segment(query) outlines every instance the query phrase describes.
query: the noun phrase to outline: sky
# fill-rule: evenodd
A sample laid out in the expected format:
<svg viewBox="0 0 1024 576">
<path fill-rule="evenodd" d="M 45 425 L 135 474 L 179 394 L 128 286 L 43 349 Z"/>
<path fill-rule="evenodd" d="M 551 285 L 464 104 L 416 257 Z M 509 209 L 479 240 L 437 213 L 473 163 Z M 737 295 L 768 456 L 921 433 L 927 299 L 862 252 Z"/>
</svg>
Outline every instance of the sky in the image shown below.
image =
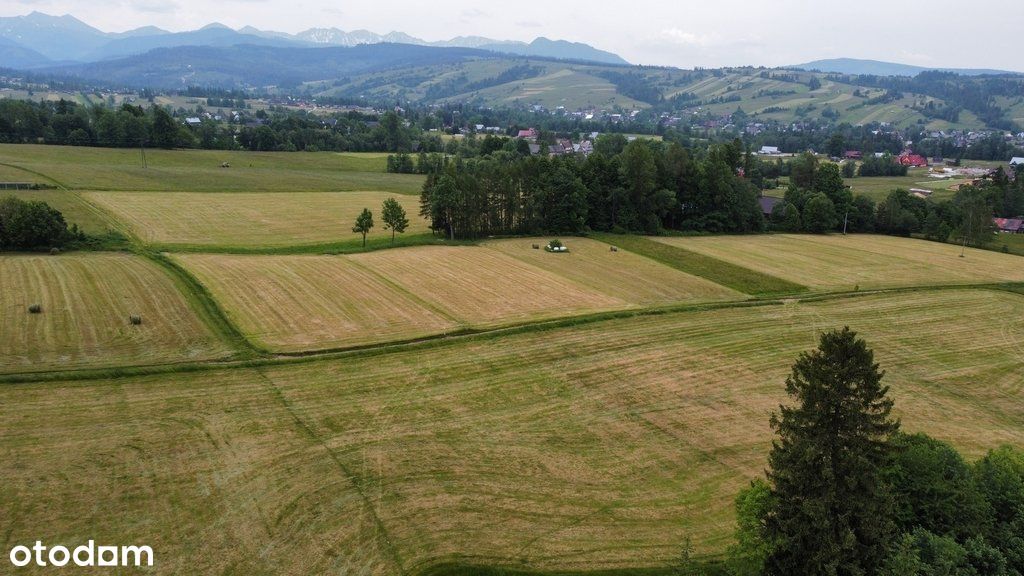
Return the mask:
<svg viewBox="0 0 1024 576">
<path fill-rule="evenodd" d="M 554 1 L 546 0 L 496 0 L 486 3 L 470 0 L 387 0 L 353 2 L 332 0 L 0 0 L 0 16 L 22 15 L 34 10 L 57 15 L 69 13 L 104 31 L 120 31 L 151 24 L 172 31 L 191 30 L 216 21 L 237 29 L 245 25 L 293 33 L 313 27 L 336 27 L 344 30 L 365 29 L 380 33 L 401 31 L 430 41 L 464 35 L 479 35 L 496 39 L 529 41 L 539 36 L 582 42 L 616 53 L 634 64 L 665 65 L 685 68 L 742 65 L 782 66 L 825 58 L 852 57 L 938 67 L 993 68 L 1024 71 L 1024 37 L 1020 30 L 1024 15 L 1022 0 L 935 0 L 923 1 L 861 0 L 840 2 L 832 0 L 706 0 Z"/>
</svg>

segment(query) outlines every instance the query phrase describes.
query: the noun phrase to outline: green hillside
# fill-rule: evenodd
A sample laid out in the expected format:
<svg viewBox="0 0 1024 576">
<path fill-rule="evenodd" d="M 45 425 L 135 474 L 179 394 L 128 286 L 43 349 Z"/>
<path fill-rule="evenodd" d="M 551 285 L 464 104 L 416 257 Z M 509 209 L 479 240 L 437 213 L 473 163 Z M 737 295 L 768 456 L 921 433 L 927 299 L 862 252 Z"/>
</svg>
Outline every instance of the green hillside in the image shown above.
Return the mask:
<svg viewBox="0 0 1024 576">
<path fill-rule="evenodd" d="M 901 128 L 917 124 L 930 130 L 981 129 L 986 125 L 968 110 L 961 110 L 956 122 L 927 116 L 924 112 L 926 106 L 941 108 L 947 104 L 940 98 L 907 92 L 892 97 L 885 89 L 836 81 L 834 76 L 822 73 L 745 67 L 710 70 L 684 70 L 665 68 L 627 68 L 542 60 L 505 58 L 475 60 L 418 68 L 402 68 L 332 80 L 309 82 L 304 87 L 317 97 L 391 98 L 421 103 L 465 102 L 488 107 L 521 107 L 540 106 L 552 110 L 563 106 L 566 111 L 591 110 L 651 110 L 673 115 L 687 121 L 697 118 L 716 119 L 742 111 L 749 121 L 789 123 L 821 119 L 849 124 L 888 123 Z M 1014 121 L 1024 121 L 1024 100 L 1001 97 L 995 102 L 1007 111 L 1006 117 Z"/>
</svg>

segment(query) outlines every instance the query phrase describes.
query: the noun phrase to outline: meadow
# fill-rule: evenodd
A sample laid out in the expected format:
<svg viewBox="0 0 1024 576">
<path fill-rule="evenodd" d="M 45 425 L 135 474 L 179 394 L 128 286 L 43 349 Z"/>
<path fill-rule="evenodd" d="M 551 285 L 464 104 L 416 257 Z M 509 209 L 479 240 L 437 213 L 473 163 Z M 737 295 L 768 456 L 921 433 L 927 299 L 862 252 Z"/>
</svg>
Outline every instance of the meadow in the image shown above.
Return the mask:
<svg viewBox="0 0 1024 576">
<path fill-rule="evenodd" d="M 658 242 L 680 247 L 712 258 L 755 270 L 821 290 L 846 290 L 908 286 L 1011 282 L 1024 282 L 1024 270 L 1017 256 L 970 248 L 960 257 L 961 247 L 950 244 L 876 235 L 803 235 L 773 234 L 758 236 L 700 237 L 684 238 L 656 238 Z"/>
<path fill-rule="evenodd" d="M 298 256 L 207 254 L 187 254 L 174 257 L 206 286 L 247 338 L 262 348 L 285 352 L 347 347 L 396 340 L 406 340 L 444 332 L 458 327 L 457 322 L 348 258 L 335 256 Z"/>
<path fill-rule="evenodd" d="M 120 251 L 0 255 L 0 529 L 7 543 L 41 540 L 73 546 L 90 539 L 152 545 L 160 573 L 475 575 L 477 566 L 557 573 L 612 569 L 668 574 L 688 537 L 700 558 L 720 558 L 733 536 L 733 497 L 762 473 L 771 439 L 768 416 L 785 399 L 784 380 L 797 354 L 815 346 L 820 331 L 850 325 L 875 348 L 906 431 L 925 431 L 974 457 L 999 444 L 1023 444 L 1024 292 L 1020 257 L 938 243 L 873 235 L 781 235 L 654 238 L 598 234 L 563 240 L 570 252 L 555 255 L 532 247 L 551 238 L 483 239 L 470 246 L 431 236 L 417 211 L 422 177 L 383 174 L 384 154 L 224 154 L 217 152 L 147 151 L 150 168 L 138 167 L 139 151 L 0 145 L 0 175 L 31 176 L 55 189 L 15 192 L 23 198 L 47 200 L 88 231 L 118 230 L 130 236 Z M 393 250 L 380 220 L 380 202 L 391 195 L 403 202 L 412 224 Z M 365 251 L 351 223 L 365 205 L 378 220 Z M 1017 237 L 998 237 L 1017 250 Z M 724 88 L 708 79 L 708 94 Z"/>
<path fill-rule="evenodd" d="M 385 199 L 394 197 L 402 204 L 408 214 L 409 226 L 405 234 L 412 235 L 429 232 L 428 223 L 418 215 L 419 208 L 418 197 L 381 192 L 265 192 L 259 193 L 169 192 L 159 193 L 137 192 L 84 192 L 85 199 L 127 223 L 132 233 L 144 242 L 165 245 L 179 244 L 212 247 L 278 247 L 361 240 L 361 235 L 351 231 L 354 221 L 363 208 L 369 208 L 375 215 L 375 226 L 367 238 L 390 238 L 390 231 L 384 230 L 381 218 L 381 205 Z"/>
<path fill-rule="evenodd" d="M 356 347 L 369 344 L 409 340 L 465 330 L 617 309 L 744 299 L 748 296 L 626 251 L 611 252 L 606 243 L 580 238 L 566 240 L 571 252 L 559 255 L 531 248 L 540 238 L 488 241 L 481 247 L 424 247 L 346 256 L 288 255 L 180 254 L 173 258 L 206 286 L 244 335 L 261 348 L 281 353 Z"/>
<path fill-rule="evenodd" d="M 0 386 L 0 446 L 2 450 L 0 508 L 12 511 L 3 525 L 7 540 L 77 544 L 89 539 L 143 542 L 155 548 L 161 573 L 292 574 L 416 574 L 438 562 L 556 570 L 669 567 L 689 537 L 699 555 L 716 555 L 729 543 L 733 527 L 732 502 L 737 491 L 762 472 L 770 439 L 768 415 L 784 397 L 784 379 L 796 354 L 813 346 L 820 330 L 849 324 L 875 347 L 906 431 L 926 431 L 974 457 L 998 443 L 1024 444 L 1020 370 L 1024 333 L 1019 294 L 986 290 L 949 290 L 667 314 L 407 347 L 390 353 L 364 352 L 339 359 L 103 380 Z"/>
<path fill-rule="evenodd" d="M 0 164 L 14 165 L 36 174 L 27 181 L 59 185 L 69 189 L 99 191 L 136 191 L 245 192 L 379 191 L 397 194 L 419 194 L 424 176 L 384 173 L 387 156 L 325 152 L 281 153 L 267 152 L 146 149 L 144 168 L 141 150 L 58 146 L 20 145 L 2 145 L 0 149 Z M 18 181 L 26 181 L 24 174 Z"/>
<path fill-rule="evenodd" d="M 0 255 L 0 335 L 0 372 L 27 372 L 207 360 L 227 356 L 229 351 L 198 315 L 173 278 L 157 265 L 137 256 L 112 253 L 71 253 L 59 255 Z M 141 315 L 142 325 L 130 325 L 130 315 Z M 31 314 L 28 309 L 33 304 L 41 305 L 41 313 Z"/>
<path fill-rule="evenodd" d="M 631 307 L 626 301 L 580 285 L 568 279 L 527 264 L 495 251 L 469 247 L 426 246 L 399 250 L 371 252 L 349 256 L 352 261 L 375 272 L 414 296 L 460 321 L 475 327 L 484 327 L 545 319 L 595 311 Z"/>
<path fill-rule="evenodd" d="M 483 245 L 535 266 L 565 277 L 579 284 L 638 305 L 652 305 L 730 299 L 742 299 L 744 295 L 703 278 L 684 273 L 650 259 L 625 250 L 611 251 L 611 245 L 594 239 L 573 238 L 563 241 L 570 251 L 562 255 L 534 249 L 534 245 L 544 246 L 550 239 L 536 237 L 488 241 Z"/>
<path fill-rule="evenodd" d="M 915 189 L 922 189 L 932 191 L 931 198 L 937 201 L 952 199 L 956 192 L 956 187 L 961 184 L 969 182 L 970 178 L 962 178 L 940 179 L 928 177 L 926 170 L 920 169 L 914 169 L 907 176 L 897 177 L 866 177 L 848 178 L 844 180 L 854 194 L 866 196 L 878 202 L 883 201 L 893 190 L 900 189 L 908 190 Z"/>
</svg>

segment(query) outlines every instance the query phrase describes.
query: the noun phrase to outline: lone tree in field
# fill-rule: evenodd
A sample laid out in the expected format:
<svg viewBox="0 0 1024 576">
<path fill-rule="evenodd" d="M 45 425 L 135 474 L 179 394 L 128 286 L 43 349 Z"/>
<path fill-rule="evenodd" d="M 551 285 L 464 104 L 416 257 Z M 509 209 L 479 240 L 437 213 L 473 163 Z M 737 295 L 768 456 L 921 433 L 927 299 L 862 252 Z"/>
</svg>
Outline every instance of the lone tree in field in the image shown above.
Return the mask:
<svg viewBox="0 0 1024 576">
<path fill-rule="evenodd" d="M 787 382 L 787 391 L 796 404 L 780 407 L 780 413 L 772 415 L 771 425 L 778 435 L 770 454 L 768 477 L 771 487 L 771 508 L 766 519 L 766 536 L 772 547 L 766 562 L 766 572 L 771 575 L 832 576 L 874 574 L 882 563 L 895 530 L 893 494 L 883 475 L 890 458 L 889 438 L 898 431 L 899 422 L 889 418 L 893 402 L 886 397 L 889 388 L 880 384 L 883 375 L 865 342 L 848 328 L 822 334 L 818 349 L 800 355 Z"/>
<path fill-rule="evenodd" d="M 385 229 L 390 229 L 392 232 L 392 244 L 394 243 L 395 233 L 404 233 L 409 223 L 405 210 L 397 200 L 393 197 L 385 200 L 382 207 L 382 219 L 385 225 Z"/>
<path fill-rule="evenodd" d="M 366 208 L 364 208 L 357 218 L 354 226 L 352 229 L 353 232 L 362 234 L 363 242 L 362 244 L 365 249 L 366 243 L 366 237 L 369 232 L 374 226 L 373 216 L 370 210 Z"/>
</svg>

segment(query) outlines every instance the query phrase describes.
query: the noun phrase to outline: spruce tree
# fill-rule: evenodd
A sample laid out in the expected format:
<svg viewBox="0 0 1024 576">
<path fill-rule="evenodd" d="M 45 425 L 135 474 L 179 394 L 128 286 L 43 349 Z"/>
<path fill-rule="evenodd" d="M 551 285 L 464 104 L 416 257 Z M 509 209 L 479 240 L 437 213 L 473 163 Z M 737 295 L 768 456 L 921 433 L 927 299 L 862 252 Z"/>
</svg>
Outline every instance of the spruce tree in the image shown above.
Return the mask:
<svg viewBox="0 0 1024 576">
<path fill-rule="evenodd" d="M 787 391 L 795 402 L 772 416 L 771 425 L 778 435 L 770 454 L 768 477 L 771 485 L 773 505 L 766 522 L 768 540 L 773 545 L 767 561 L 767 573 L 780 576 L 873 575 L 882 563 L 894 531 L 892 494 L 883 474 L 890 459 L 890 437 L 898 431 L 899 423 L 890 417 L 892 401 L 886 397 L 889 388 L 881 385 L 882 375 L 867 344 L 848 328 L 823 334 L 817 349 L 800 355 L 787 381 Z"/>
</svg>

